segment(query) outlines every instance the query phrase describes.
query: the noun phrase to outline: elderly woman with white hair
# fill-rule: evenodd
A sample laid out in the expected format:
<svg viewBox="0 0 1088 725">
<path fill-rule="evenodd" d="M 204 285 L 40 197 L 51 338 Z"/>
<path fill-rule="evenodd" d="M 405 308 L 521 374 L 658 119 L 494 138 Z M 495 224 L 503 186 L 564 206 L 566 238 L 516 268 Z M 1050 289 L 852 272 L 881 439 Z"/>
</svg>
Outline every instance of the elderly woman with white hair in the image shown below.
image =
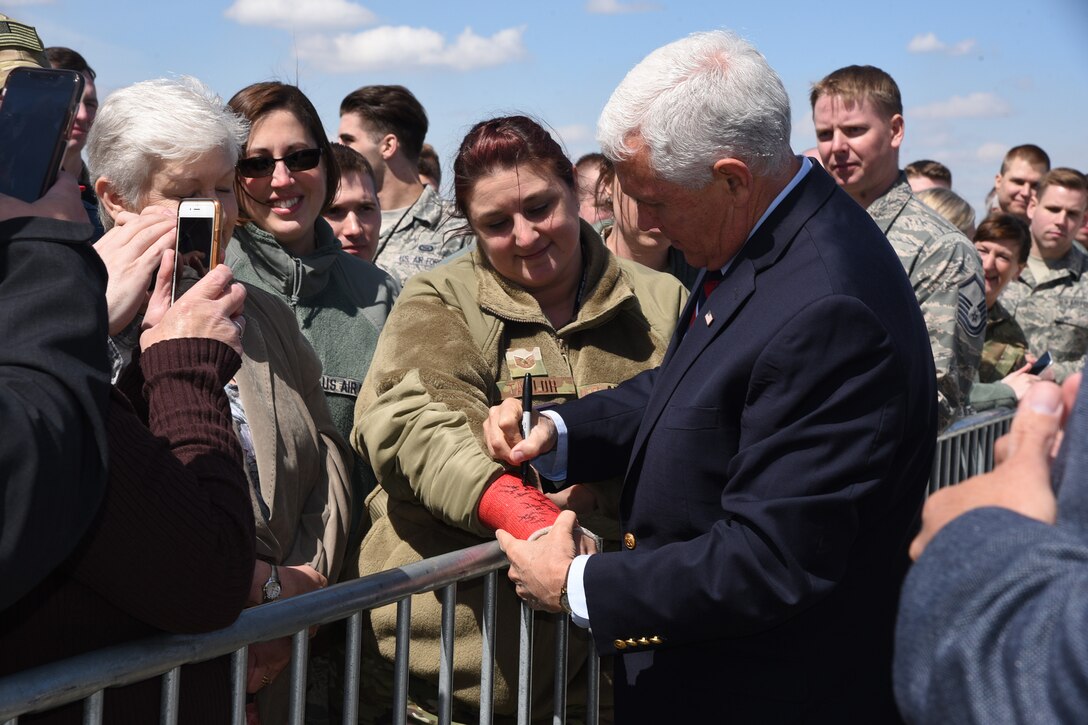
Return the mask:
<svg viewBox="0 0 1088 725">
<path fill-rule="evenodd" d="M 240 369 L 226 387 L 237 438 L 242 448 L 256 524 L 256 560 L 248 604 L 253 605 L 317 589 L 336 579 L 343 558 L 349 524 L 351 452 L 334 427 L 320 383 L 321 365 L 286 304 L 258 288 L 247 285 Z M 116 377 L 131 351 L 130 332 L 140 326 L 139 308 L 146 303 L 148 284 L 173 241 L 172 224 L 180 200 L 189 197 L 215 198 L 221 203 L 223 239 L 229 239 L 239 213 L 234 191 L 235 166 L 249 124 L 225 107 L 221 100 L 195 79 L 159 80 L 138 83 L 115 92 L 103 103 L 88 142 L 89 165 L 105 228 L 137 226 L 138 233 L 107 233 L 95 246 L 111 274 L 107 294 Z M 287 639 L 251 646 L 248 691 L 253 692 L 269 684 L 288 662 L 290 647 Z"/>
</svg>

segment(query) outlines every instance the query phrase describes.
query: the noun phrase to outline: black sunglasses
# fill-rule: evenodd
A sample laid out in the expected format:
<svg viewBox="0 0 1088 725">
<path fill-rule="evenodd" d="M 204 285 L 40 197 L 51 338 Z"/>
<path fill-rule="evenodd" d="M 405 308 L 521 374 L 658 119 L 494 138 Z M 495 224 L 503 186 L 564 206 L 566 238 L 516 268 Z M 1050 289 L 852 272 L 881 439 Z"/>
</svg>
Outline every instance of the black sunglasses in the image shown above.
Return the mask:
<svg viewBox="0 0 1088 725">
<path fill-rule="evenodd" d="M 298 172 L 314 169 L 319 163 L 322 155 L 322 148 L 311 148 L 296 151 L 288 154 L 281 158 L 275 158 L 267 156 L 257 156 L 238 159 L 236 166 L 238 173 L 247 178 L 260 178 L 267 177 L 273 174 L 276 162 L 282 161 L 289 171 Z"/>
</svg>

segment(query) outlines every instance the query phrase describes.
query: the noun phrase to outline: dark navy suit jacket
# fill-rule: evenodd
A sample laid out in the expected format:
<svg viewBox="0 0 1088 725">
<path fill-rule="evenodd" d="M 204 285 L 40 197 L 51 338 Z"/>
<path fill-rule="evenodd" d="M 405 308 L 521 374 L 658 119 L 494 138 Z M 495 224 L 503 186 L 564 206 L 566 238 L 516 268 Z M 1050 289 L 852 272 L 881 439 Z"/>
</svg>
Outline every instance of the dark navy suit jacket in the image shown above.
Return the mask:
<svg viewBox="0 0 1088 725">
<path fill-rule="evenodd" d="M 906 550 L 922 501 L 936 438 L 935 375 L 926 328 L 907 277 L 893 250 L 868 215 L 817 166 L 781 202 L 737 255 L 718 289 L 703 303 L 691 329 L 682 320 L 661 366 L 612 390 L 597 393 L 558 409 L 569 429 L 568 481 L 598 480 L 627 471 L 620 508 L 626 549 L 590 557 L 584 579 L 593 636 L 600 652 L 617 654 L 617 722 L 678 722 L 690 717 L 726 722 L 882 722 L 896 718 L 891 692 L 891 646 L 896 599 L 907 561 Z"/>
</svg>

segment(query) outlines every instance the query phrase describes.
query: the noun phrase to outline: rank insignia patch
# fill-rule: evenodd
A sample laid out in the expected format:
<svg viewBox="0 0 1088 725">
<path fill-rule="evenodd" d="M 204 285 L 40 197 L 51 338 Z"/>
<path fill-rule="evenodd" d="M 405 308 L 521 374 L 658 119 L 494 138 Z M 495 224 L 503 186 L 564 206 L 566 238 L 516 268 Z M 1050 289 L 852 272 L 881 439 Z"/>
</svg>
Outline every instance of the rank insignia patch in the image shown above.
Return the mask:
<svg viewBox="0 0 1088 725">
<path fill-rule="evenodd" d="M 507 350 L 505 356 L 509 371 L 512 378 L 521 378 L 528 374 L 535 376 L 546 376 L 547 372 L 543 362 L 540 347 L 535 347 L 530 350 L 522 348 Z"/>
</svg>

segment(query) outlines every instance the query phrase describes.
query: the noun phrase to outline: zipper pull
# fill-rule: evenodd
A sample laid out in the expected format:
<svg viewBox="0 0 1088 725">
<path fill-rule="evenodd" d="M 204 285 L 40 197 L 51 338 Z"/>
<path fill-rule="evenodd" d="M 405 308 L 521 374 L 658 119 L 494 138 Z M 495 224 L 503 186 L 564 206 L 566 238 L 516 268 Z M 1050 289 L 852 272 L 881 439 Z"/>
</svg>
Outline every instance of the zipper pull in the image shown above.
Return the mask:
<svg viewBox="0 0 1088 725">
<path fill-rule="evenodd" d="M 303 273 L 301 260 L 295 256 L 293 260 L 295 267 L 294 283 L 293 285 L 294 289 L 290 297 L 290 305 L 293 307 L 297 306 L 299 299 L 299 295 L 302 284 L 302 275 Z"/>
</svg>

